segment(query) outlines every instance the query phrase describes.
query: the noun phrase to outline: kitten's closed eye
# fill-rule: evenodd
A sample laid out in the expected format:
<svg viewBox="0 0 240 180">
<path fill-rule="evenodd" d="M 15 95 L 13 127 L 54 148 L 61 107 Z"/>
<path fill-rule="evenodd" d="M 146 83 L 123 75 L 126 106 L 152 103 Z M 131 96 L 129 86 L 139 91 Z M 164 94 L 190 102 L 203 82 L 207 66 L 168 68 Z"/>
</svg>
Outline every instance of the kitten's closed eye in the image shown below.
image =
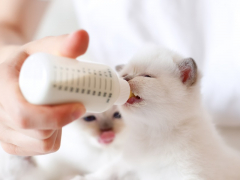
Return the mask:
<svg viewBox="0 0 240 180">
<path fill-rule="evenodd" d="M 121 118 L 121 114 L 119 112 L 115 112 L 113 115 L 114 118 L 120 119 Z"/>
<path fill-rule="evenodd" d="M 90 122 L 96 120 L 96 117 L 92 115 L 91 116 L 87 116 L 83 118 L 85 121 Z"/>
<path fill-rule="evenodd" d="M 144 75 L 142 76 L 151 78 L 153 76 L 148 75 Z"/>
</svg>

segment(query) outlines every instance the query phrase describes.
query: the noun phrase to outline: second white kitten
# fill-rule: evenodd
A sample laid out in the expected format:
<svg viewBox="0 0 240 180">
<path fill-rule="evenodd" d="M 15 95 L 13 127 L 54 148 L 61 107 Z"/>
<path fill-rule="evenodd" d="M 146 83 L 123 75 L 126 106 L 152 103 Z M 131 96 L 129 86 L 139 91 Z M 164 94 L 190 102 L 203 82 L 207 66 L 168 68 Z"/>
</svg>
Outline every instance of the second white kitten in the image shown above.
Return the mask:
<svg viewBox="0 0 240 180">
<path fill-rule="evenodd" d="M 124 134 L 125 126 L 122 118 L 117 107 L 114 106 L 105 112 L 101 113 L 87 113 L 81 118 L 63 128 L 63 132 L 61 148 L 58 152 L 47 155 L 35 157 L 37 161 L 38 166 L 41 170 L 45 171 L 48 176 L 47 180 L 49 179 L 54 180 L 70 179 L 67 177 L 71 177 L 77 174 L 85 174 L 97 171 L 97 170 L 111 162 L 121 154 L 121 150 L 124 139 Z"/>
</svg>

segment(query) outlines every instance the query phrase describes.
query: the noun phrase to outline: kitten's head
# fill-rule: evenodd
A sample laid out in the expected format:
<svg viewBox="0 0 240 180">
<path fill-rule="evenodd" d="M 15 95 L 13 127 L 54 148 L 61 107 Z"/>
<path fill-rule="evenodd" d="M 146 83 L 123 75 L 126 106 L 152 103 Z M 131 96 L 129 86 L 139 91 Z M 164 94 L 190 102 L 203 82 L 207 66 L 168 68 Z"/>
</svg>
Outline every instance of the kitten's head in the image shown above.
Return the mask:
<svg viewBox="0 0 240 180">
<path fill-rule="evenodd" d="M 118 106 L 113 106 L 113 107 L 106 111 L 107 112 L 99 113 L 87 113 L 78 121 L 80 122 L 82 131 L 91 143 L 99 147 L 103 146 L 107 146 L 112 144 L 116 144 L 121 137 L 120 137 L 124 127 L 124 123 L 117 107 Z"/>
<path fill-rule="evenodd" d="M 130 98 L 126 104 L 122 108 L 124 113 L 129 113 L 129 115 L 137 115 L 140 117 L 147 117 L 149 118 L 154 117 L 158 118 L 171 119 L 179 117 L 180 114 L 188 114 L 192 109 L 199 96 L 198 77 L 198 73 L 196 64 L 192 58 L 184 58 L 177 54 L 168 50 L 151 46 L 136 54 L 129 64 L 125 65 L 122 69 L 118 66 L 120 70 L 120 75 L 129 82 L 132 91 L 135 96 Z"/>
</svg>

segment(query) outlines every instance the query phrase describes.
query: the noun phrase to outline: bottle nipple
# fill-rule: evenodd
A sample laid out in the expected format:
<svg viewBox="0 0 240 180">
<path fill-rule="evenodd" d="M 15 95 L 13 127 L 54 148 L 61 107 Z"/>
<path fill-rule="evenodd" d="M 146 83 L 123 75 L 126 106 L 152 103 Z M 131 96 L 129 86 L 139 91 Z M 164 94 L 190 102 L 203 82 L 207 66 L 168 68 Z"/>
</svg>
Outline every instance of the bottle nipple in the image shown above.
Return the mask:
<svg viewBox="0 0 240 180">
<path fill-rule="evenodd" d="M 129 98 L 134 97 L 136 97 L 132 92 L 130 89 L 130 93 Z"/>
</svg>

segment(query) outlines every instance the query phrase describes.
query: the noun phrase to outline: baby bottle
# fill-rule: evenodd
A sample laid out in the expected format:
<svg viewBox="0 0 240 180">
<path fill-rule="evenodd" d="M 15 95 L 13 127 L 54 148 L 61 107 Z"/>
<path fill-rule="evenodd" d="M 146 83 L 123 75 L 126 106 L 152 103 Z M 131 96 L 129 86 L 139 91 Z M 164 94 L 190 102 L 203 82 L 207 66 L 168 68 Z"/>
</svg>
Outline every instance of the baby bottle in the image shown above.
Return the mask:
<svg viewBox="0 0 240 180">
<path fill-rule="evenodd" d="M 19 85 L 22 93 L 26 100 L 30 103 L 38 105 L 48 105 L 73 102 L 81 102 L 85 107 L 88 112 L 102 112 L 114 105 L 122 105 L 128 100 L 130 93 L 130 88 L 128 82 L 118 77 L 117 73 L 108 66 L 103 64 L 95 63 L 87 61 L 79 61 L 64 57 L 60 57 L 45 53 L 37 53 L 28 57 L 23 64 L 20 72 L 19 81 Z"/>
</svg>

